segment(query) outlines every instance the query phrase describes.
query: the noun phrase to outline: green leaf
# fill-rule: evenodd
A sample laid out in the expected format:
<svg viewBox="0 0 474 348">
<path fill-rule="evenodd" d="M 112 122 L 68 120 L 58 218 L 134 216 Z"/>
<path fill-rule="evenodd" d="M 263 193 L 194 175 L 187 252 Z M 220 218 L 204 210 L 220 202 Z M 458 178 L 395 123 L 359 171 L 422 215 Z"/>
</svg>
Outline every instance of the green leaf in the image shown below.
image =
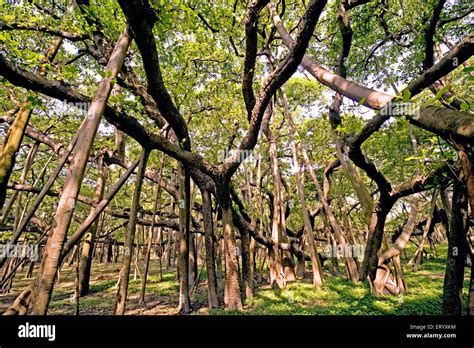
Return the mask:
<svg viewBox="0 0 474 348">
<path fill-rule="evenodd" d="M 411 97 L 411 91 L 407 90 L 409 89 L 404 89 L 402 92 L 402 100 L 405 102 L 409 101 Z"/>
<path fill-rule="evenodd" d="M 423 158 L 423 156 L 411 156 L 406 158 L 403 160 L 408 161 L 419 160 Z"/>
<path fill-rule="evenodd" d="M 359 106 L 363 105 L 363 104 L 366 100 L 366 98 L 362 98 L 361 101 L 360 99 L 357 105 Z"/>
<path fill-rule="evenodd" d="M 336 129 L 339 133 L 347 133 L 347 128 L 344 127 L 340 125 L 338 125 Z"/>
<path fill-rule="evenodd" d="M 449 87 L 451 86 L 447 85 L 445 86 L 436 93 L 435 97 L 436 99 L 440 99 L 449 89 Z"/>
<path fill-rule="evenodd" d="M 15 18 L 15 16 L 13 15 L 4 15 L 3 17 L 3 21 L 6 22 L 9 22 Z M 9 23 L 5 23 L 7 24 Z"/>
</svg>

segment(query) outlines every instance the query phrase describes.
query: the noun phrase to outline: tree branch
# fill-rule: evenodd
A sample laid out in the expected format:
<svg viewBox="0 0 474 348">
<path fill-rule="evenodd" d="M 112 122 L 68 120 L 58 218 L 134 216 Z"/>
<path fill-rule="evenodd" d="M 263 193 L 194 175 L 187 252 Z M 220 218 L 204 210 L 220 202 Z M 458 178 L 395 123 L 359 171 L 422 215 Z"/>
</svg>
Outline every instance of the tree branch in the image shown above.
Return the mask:
<svg viewBox="0 0 474 348">
<path fill-rule="evenodd" d="M 245 25 L 245 38 L 246 46 L 242 87 L 242 91 L 247 111 L 247 117 L 250 122 L 252 111 L 255 105 L 256 101 L 252 85 L 255 72 L 256 59 L 257 55 L 257 45 L 258 41 L 257 34 L 258 15 L 270 0 L 251 0 L 248 5 L 246 16 L 244 21 Z"/>
<path fill-rule="evenodd" d="M 307 10 L 299 25 L 299 33 L 294 45 L 291 46 L 290 50 L 281 63 L 269 76 L 264 82 L 258 98 L 253 108 L 248 131 L 238 147 L 238 152 L 228 157 L 224 163 L 219 166 L 219 170 L 225 177 L 229 178 L 237 169 L 241 161 L 237 159 L 246 154 L 253 149 L 256 144 L 264 112 L 271 98 L 282 85 L 293 75 L 301 61 L 307 48 L 317 22 L 326 4 L 327 0 L 312 0 L 309 5 Z"/>
<path fill-rule="evenodd" d="M 134 38 L 136 42 L 141 55 L 148 83 L 148 92 L 154 99 L 160 112 L 173 129 L 184 149 L 191 150 L 190 140 L 186 122 L 179 112 L 170 95 L 164 83 L 161 71 L 155 38 L 152 31 L 156 18 L 154 11 L 147 0 L 119 0 L 119 3 L 126 18 L 134 34 Z"/>
<path fill-rule="evenodd" d="M 440 18 L 441 12 L 446 1 L 447 0 L 439 0 L 434 9 L 433 10 L 433 14 L 429 24 L 424 31 L 425 45 L 425 57 L 423 63 L 423 69 L 425 70 L 433 66 L 434 62 L 434 37 L 436 30 L 437 25 Z"/>
<path fill-rule="evenodd" d="M 91 37 L 86 33 L 79 33 L 69 32 L 59 29 L 50 28 L 44 25 L 36 25 L 32 23 L 4 23 L 4 21 L 0 27 L 0 31 L 22 30 L 27 31 L 33 31 L 40 32 L 63 38 L 74 42 L 86 40 Z"/>
<path fill-rule="evenodd" d="M 150 149 L 157 149 L 174 158 L 179 161 L 183 161 L 187 165 L 194 166 L 208 175 L 216 175 L 217 168 L 205 160 L 199 155 L 182 149 L 170 142 L 163 136 L 150 132 L 134 118 L 107 105 L 104 114 L 108 122 L 133 138 L 145 148 Z M 2 56 L 0 56 L 0 75 L 5 77 L 14 85 L 38 92 L 59 100 L 67 100 L 70 102 L 84 102 L 89 103 L 91 98 L 77 92 L 73 87 L 62 81 L 52 81 L 35 74 L 26 71 L 16 66 L 11 62 Z"/>
</svg>

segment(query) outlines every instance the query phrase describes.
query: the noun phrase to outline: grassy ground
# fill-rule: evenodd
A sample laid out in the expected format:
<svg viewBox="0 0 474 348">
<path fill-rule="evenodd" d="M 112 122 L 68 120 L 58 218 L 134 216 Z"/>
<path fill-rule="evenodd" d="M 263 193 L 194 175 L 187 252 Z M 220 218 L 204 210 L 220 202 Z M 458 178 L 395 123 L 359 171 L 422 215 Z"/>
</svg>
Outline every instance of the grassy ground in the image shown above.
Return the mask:
<svg viewBox="0 0 474 348">
<path fill-rule="evenodd" d="M 408 291 L 407 295 L 375 297 L 371 295 L 367 284 L 355 284 L 343 278 L 327 275 L 324 281 L 324 290 L 318 291 L 312 288 L 311 278 L 288 284 L 286 289 L 270 289 L 264 280 L 253 298 L 247 302 L 243 311 L 237 313 L 213 310 L 210 314 L 270 315 L 409 315 L 430 315 L 440 314 L 445 266 L 446 244 L 438 247 L 439 259 L 426 260 L 419 271 L 414 272 L 406 265 L 404 269 Z M 127 301 L 127 315 L 166 315 L 175 314 L 178 301 L 178 287 L 174 271 L 164 272 L 162 282 L 160 279 L 157 264 L 153 262 L 150 270 L 145 303 L 139 306 L 138 301 L 141 283 L 140 276 L 135 281 L 132 272 Z M 118 273 L 120 264 L 99 264 L 94 266 L 91 281 L 91 291 L 89 295 L 80 299 L 80 314 L 97 315 L 113 314 Z M 73 296 L 74 288 L 75 267 L 63 269 L 59 281 L 54 290 L 49 313 L 55 315 L 67 314 L 74 315 L 76 306 Z M 191 298 L 195 309 L 194 314 L 209 314 L 207 309 L 207 297 L 204 271 L 201 277 L 203 281 L 192 291 Z M 4 309 L 30 281 L 17 276 L 14 287 L 9 294 L 0 294 L 0 305 Z M 467 290 L 469 270 L 466 268 L 465 290 Z M 411 255 L 412 249 L 406 254 Z"/>
</svg>

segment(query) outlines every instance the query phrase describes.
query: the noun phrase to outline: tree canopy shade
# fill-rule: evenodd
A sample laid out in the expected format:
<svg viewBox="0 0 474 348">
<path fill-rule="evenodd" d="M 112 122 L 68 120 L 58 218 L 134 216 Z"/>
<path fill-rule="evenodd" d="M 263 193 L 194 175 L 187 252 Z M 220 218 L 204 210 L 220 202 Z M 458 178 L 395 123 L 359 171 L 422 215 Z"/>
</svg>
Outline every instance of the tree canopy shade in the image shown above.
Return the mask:
<svg viewBox="0 0 474 348">
<path fill-rule="evenodd" d="M 99 271 L 117 283 L 116 298 L 108 292 L 115 315 L 128 313 L 135 280 L 140 277 L 139 306 L 145 306 L 149 295 L 162 296 L 152 282 L 173 282 L 172 305 L 182 315 L 200 309 L 204 292 L 208 309 L 248 311 L 264 287 L 287 289 L 311 282 L 317 294 L 327 291 L 326 284 L 346 278 L 357 288 L 370 290 L 370 299 L 389 298 L 410 292 L 411 276 L 435 260 L 445 267 L 442 284 L 437 284 L 440 314 L 474 314 L 474 291 L 471 226 L 474 216 L 474 175 L 472 171 L 474 132 L 472 5 L 467 0 L 445 1 L 253 0 L 181 1 L 128 0 L 0 1 L 0 133 L 4 139 L 0 148 L 0 241 L 4 247 L 0 285 L 4 314 L 48 314 L 65 269 L 75 267 L 74 284 L 75 313 L 80 313 Z M 14 255 L 15 249 L 35 247 L 37 258 Z M 19 283 L 21 273 L 27 281 Z"/>
</svg>

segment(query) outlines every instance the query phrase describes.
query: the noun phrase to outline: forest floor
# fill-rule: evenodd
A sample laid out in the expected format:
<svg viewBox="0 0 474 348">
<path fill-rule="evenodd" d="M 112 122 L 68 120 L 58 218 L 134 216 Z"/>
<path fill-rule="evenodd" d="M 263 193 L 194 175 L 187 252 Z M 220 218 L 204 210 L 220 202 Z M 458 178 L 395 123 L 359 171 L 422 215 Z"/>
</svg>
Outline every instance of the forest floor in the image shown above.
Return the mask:
<svg viewBox="0 0 474 348">
<path fill-rule="evenodd" d="M 208 310 L 205 277 L 205 271 L 201 274 L 202 282 L 190 293 L 195 314 L 210 314 L 223 315 L 227 314 L 252 315 L 435 315 L 441 313 L 441 308 L 447 244 L 442 244 L 437 249 L 440 258 L 425 260 L 418 272 L 413 272 L 410 266 L 404 265 L 404 272 L 408 290 L 407 295 L 374 297 L 366 283 L 354 284 L 343 277 L 330 275 L 329 268 L 325 269 L 327 275 L 324 280 L 324 289 L 320 291 L 314 289 L 311 283 L 311 277 L 291 283 L 284 289 L 272 289 L 267 284 L 267 280 L 263 276 L 253 299 L 247 301 L 242 312 L 227 312 L 223 310 Z M 160 280 L 157 260 L 151 264 L 147 285 L 147 290 L 144 304 L 138 305 L 141 282 L 139 274 L 135 279 L 133 269 L 129 286 L 126 315 L 175 315 L 178 302 L 178 285 L 174 271 L 163 271 L 163 280 Z M 80 299 L 78 312 L 82 315 L 112 315 L 114 309 L 120 263 L 94 264 L 91 279 L 90 294 Z M 63 267 L 61 273 L 59 283 L 55 286 L 48 313 L 54 315 L 74 315 L 76 311 L 76 303 L 74 294 L 76 267 Z M 12 292 L 0 295 L 0 312 L 3 312 L 16 296 L 32 279 L 26 279 L 21 273 L 16 276 Z M 468 289 L 469 271 L 466 267 L 465 289 Z M 407 255 L 413 254 L 409 248 Z"/>
</svg>

